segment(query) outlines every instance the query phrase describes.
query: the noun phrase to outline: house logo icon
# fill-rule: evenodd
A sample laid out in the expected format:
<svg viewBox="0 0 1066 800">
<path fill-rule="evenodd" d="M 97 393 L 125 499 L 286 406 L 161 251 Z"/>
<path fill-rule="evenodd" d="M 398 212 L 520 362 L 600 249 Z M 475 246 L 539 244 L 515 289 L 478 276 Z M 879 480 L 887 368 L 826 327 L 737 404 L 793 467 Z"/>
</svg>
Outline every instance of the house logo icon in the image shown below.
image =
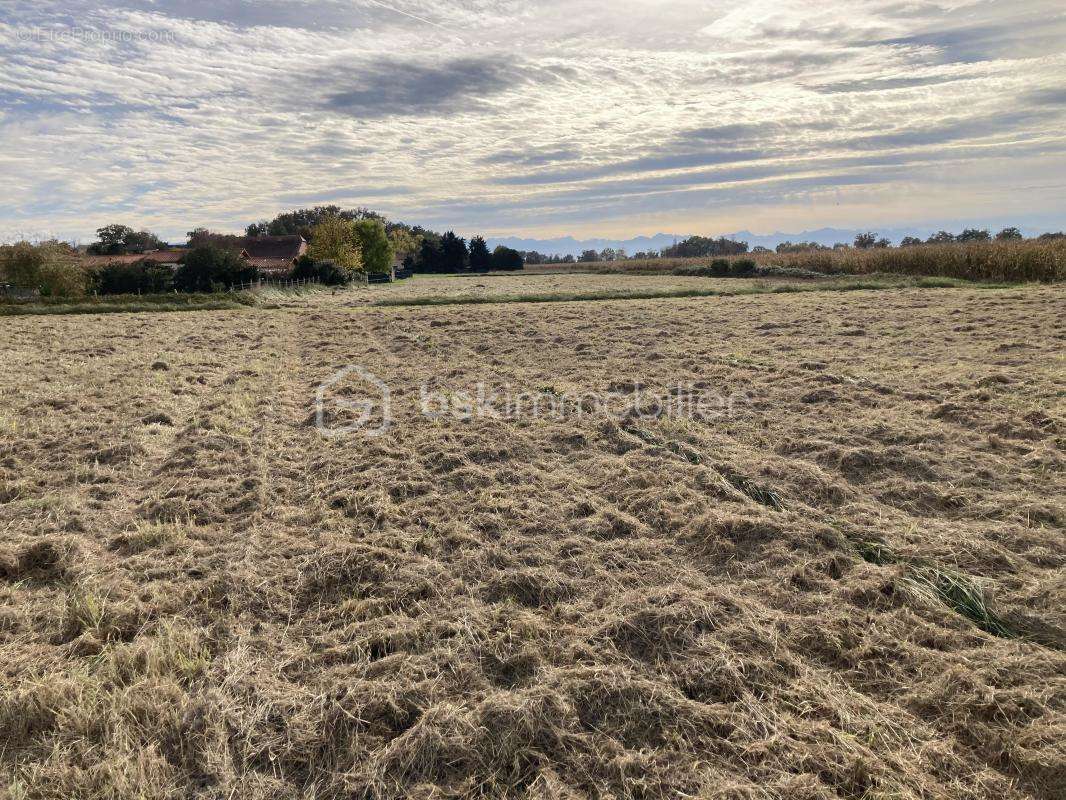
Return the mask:
<svg viewBox="0 0 1066 800">
<path fill-rule="evenodd" d="M 348 365 L 318 386 L 315 399 L 315 427 L 319 434 L 330 439 L 357 433 L 372 438 L 384 435 L 392 427 L 391 406 L 391 393 L 386 383 L 360 365 Z"/>
</svg>

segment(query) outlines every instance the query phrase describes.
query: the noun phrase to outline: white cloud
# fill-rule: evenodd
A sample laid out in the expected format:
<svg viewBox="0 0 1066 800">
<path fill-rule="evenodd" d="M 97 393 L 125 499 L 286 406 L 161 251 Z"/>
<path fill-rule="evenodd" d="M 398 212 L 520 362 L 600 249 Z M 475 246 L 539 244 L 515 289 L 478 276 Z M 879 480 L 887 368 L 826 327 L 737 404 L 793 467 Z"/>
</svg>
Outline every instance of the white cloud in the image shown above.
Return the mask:
<svg viewBox="0 0 1066 800">
<path fill-rule="evenodd" d="M 234 229 L 299 202 L 325 201 L 369 205 L 401 219 L 492 233 L 640 232 L 652 224 L 709 233 L 734 228 L 737 208 L 758 219 L 803 217 L 805 226 L 841 224 L 877 206 L 896 223 L 985 212 L 988 196 L 1008 197 L 1022 175 L 1037 174 L 1066 150 L 1061 97 L 1066 87 L 1066 15 L 1045 0 L 950 2 L 767 0 L 572 2 L 332 0 L 302 2 L 26 2 L 16 1 L 0 25 L 0 161 L 7 191 L 0 203 L 0 230 L 51 230 L 84 238 L 104 222 L 123 221 L 176 237 L 198 225 Z M 1032 214 L 1066 213 L 1066 203 L 1049 192 L 1029 192 L 1003 206 L 1013 224 Z M 848 157 L 874 158 L 876 164 L 847 164 Z"/>
</svg>

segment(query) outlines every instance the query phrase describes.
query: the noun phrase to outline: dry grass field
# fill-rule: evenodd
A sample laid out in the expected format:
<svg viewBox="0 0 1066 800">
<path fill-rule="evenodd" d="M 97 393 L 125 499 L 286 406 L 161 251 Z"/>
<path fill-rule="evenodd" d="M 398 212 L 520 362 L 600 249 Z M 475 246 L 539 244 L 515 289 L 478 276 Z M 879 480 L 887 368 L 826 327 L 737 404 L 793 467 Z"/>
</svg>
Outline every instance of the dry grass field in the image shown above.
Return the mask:
<svg viewBox="0 0 1066 800">
<path fill-rule="evenodd" d="M 320 293 L 244 310 L 4 318 L 0 334 L 0 796 L 15 798 L 864 798 L 1063 798 L 1066 778 L 1066 288 L 888 290 L 605 302 L 374 308 L 371 297 L 427 290 L 422 278 L 381 295 Z M 315 390 L 345 365 L 362 365 L 390 387 L 392 426 L 382 437 L 320 435 L 315 425 Z M 480 382 L 549 399 L 608 393 L 612 412 L 429 418 L 421 412 L 422 386 L 439 396 L 472 390 Z M 466 279 L 493 293 L 559 277 Z M 346 379 L 329 390 L 352 399 L 361 388 Z M 677 399 L 698 400 L 693 413 L 667 413 Z"/>
<path fill-rule="evenodd" d="M 738 282 L 734 280 L 666 275 L 551 273 L 494 273 L 459 277 L 422 275 L 384 287 L 385 293 L 375 292 L 374 297 L 388 300 L 416 296 L 463 296 L 551 294 L 567 294 L 591 292 L 632 291 L 668 291 L 686 289 L 725 289 Z"/>
<path fill-rule="evenodd" d="M 823 276 L 816 278 L 725 278 L 682 276 L 667 274 L 646 275 L 630 273 L 566 273 L 533 272 L 527 273 L 492 273 L 481 275 L 418 275 L 411 279 L 368 287 L 360 287 L 346 293 L 341 303 L 349 307 L 368 305 L 401 305 L 498 302 L 509 302 L 532 298 L 542 302 L 575 299 L 604 299 L 691 293 L 697 295 L 760 293 L 777 291 L 836 290 L 875 285 L 890 288 L 913 286 L 917 279 L 899 275 L 882 275 L 873 280 L 864 276 Z M 281 304 L 293 304 L 292 298 L 281 297 Z"/>
</svg>

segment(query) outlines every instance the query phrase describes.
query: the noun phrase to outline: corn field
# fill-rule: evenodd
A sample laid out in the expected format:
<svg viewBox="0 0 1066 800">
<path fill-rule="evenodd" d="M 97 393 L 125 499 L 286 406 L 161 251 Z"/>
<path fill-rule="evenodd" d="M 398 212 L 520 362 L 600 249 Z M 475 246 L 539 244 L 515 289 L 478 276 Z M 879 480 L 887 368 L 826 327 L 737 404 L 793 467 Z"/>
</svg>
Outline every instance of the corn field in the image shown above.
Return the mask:
<svg viewBox="0 0 1066 800">
<path fill-rule="evenodd" d="M 828 273 L 859 274 L 886 273 L 957 278 L 978 281 L 1009 282 L 1050 282 L 1066 280 L 1066 241 L 1042 242 L 1025 240 L 1016 242 L 930 244 L 911 247 L 862 250 L 854 249 L 778 254 L 763 254 L 754 256 L 759 263 L 799 268 Z"/>
<path fill-rule="evenodd" d="M 755 253 L 736 256 L 729 259 L 752 259 L 760 265 L 806 270 L 828 274 L 864 275 L 878 273 L 955 278 L 983 282 L 1056 282 L 1066 280 L 1066 240 L 1041 241 L 1023 240 L 1011 242 L 929 244 L 903 248 L 823 250 L 793 253 Z M 655 274 L 674 273 L 678 270 L 707 266 L 712 259 L 708 258 L 672 258 L 571 264 L 527 265 L 525 271 L 530 274 L 564 272 Z"/>
</svg>

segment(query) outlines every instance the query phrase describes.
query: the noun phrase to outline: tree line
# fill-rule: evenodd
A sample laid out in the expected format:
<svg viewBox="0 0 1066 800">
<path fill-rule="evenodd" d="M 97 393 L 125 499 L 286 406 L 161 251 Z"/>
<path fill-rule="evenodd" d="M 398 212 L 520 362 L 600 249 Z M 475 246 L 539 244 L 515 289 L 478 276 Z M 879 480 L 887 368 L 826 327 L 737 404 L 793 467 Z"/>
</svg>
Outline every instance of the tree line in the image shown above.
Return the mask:
<svg viewBox="0 0 1066 800">
<path fill-rule="evenodd" d="M 314 279 L 330 285 L 348 282 L 356 272 L 388 273 L 399 258 L 410 272 L 443 273 L 469 273 L 522 269 L 525 260 L 517 250 L 501 246 L 490 252 L 483 236 L 475 236 L 468 241 L 451 231 L 443 233 L 390 220 L 366 208 L 343 209 L 333 204 L 285 212 L 247 226 L 244 236 L 214 232 L 202 227 L 189 231 L 176 264 L 156 263 L 148 255 L 172 248 L 154 233 L 121 224 L 107 224 L 96 230 L 97 239 L 86 248 L 86 254 L 104 256 L 145 255 L 140 261 L 117 260 L 86 268 L 73 245 L 56 241 L 33 244 L 26 242 L 4 246 L 0 254 L 0 277 L 14 285 L 40 289 L 46 294 L 74 296 L 88 292 L 107 294 L 216 291 L 262 278 L 259 268 L 240 257 L 250 237 L 300 235 L 308 242 L 307 253 L 297 260 L 287 279 Z"/>
<path fill-rule="evenodd" d="M 314 227 L 324 219 L 331 218 L 354 222 L 375 221 L 383 226 L 393 251 L 401 260 L 404 268 L 416 273 L 451 273 L 484 272 L 491 270 L 521 270 L 526 260 L 519 251 L 501 245 L 489 252 L 484 236 L 474 236 L 468 241 L 452 231 L 442 233 L 425 228 L 391 220 L 367 208 L 343 209 L 335 205 L 324 205 L 281 213 L 274 218 L 253 223 L 245 229 L 248 237 L 300 234 L 311 243 L 314 238 Z"/>
<path fill-rule="evenodd" d="M 579 256 L 567 255 L 546 255 L 537 251 L 522 252 L 526 264 L 555 264 L 605 262 L 629 260 L 651 260 L 661 258 L 698 258 L 742 255 L 749 252 L 748 243 L 724 238 L 693 236 L 664 249 L 656 251 L 640 251 L 630 255 L 622 248 L 586 249 Z M 760 245 L 750 249 L 751 254 L 782 254 L 849 249 L 872 249 L 893 247 L 891 240 L 874 232 L 862 232 L 850 243 L 839 243 L 828 245 L 807 241 L 779 243 L 774 250 Z M 910 236 L 904 237 L 898 246 L 910 247 L 928 244 L 963 243 L 1024 240 L 1024 236 L 1017 227 L 1006 227 L 994 235 L 989 230 L 970 228 L 956 234 L 941 230 L 924 240 Z M 1036 237 L 1041 241 L 1066 238 L 1066 234 L 1049 232 Z"/>
<path fill-rule="evenodd" d="M 994 235 L 987 229 L 968 228 L 957 234 L 942 230 L 924 240 L 918 237 L 906 236 L 900 242 L 899 247 L 914 247 L 929 244 L 974 243 L 997 241 L 1022 241 L 1025 237 L 1017 227 L 1006 227 Z M 892 247 L 892 241 L 874 232 L 859 233 L 850 245 L 846 243 L 837 243 L 831 247 L 813 242 L 795 242 L 788 241 L 778 244 L 775 251 L 780 254 L 845 249 L 852 247 L 865 250 Z M 1063 233 L 1046 233 L 1036 238 L 1044 241 L 1063 237 Z M 766 248 L 756 247 L 752 252 L 759 253 L 772 252 Z"/>
<path fill-rule="evenodd" d="M 525 263 L 523 255 L 516 250 L 500 245 L 490 252 L 483 236 L 475 236 L 468 242 L 451 231 L 441 234 L 425 230 L 422 234 L 418 251 L 404 258 L 404 267 L 418 273 L 483 273 L 492 270 L 514 271 L 522 269 Z"/>
<path fill-rule="evenodd" d="M 468 273 L 522 269 L 525 263 L 546 264 L 680 257 L 717 259 L 748 253 L 748 243 L 723 238 L 693 236 L 657 252 L 639 252 L 629 256 L 622 248 L 587 249 L 579 256 L 523 252 L 501 246 L 490 252 L 483 236 L 475 236 L 468 241 L 450 231 L 443 233 L 390 220 L 366 208 L 346 209 L 330 205 L 285 212 L 270 220 L 250 224 L 243 235 L 215 233 L 201 227 L 189 232 L 177 267 L 144 260 L 133 263 L 111 262 L 99 268 L 86 269 L 73 245 L 63 242 L 20 243 L 0 246 L 0 283 L 41 289 L 44 294 L 73 296 L 90 291 L 109 293 L 184 291 L 210 291 L 259 279 L 259 271 L 238 255 L 249 237 L 299 234 L 310 242 L 307 256 L 300 259 L 288 278 L 316 278 L 325 283 L 344 283 L 355 271 L 389 272 L 398 255 L 409 271 L 431 273 Z M 97 240 L 87 248 L 91 255 L 146 254 L 169 246 L 153 233 L 117 223 L 97 228 Z M 953 243 L 1019 242 L 1025 238 L 1017 227 L 1006 227 L 994 235 L 988 229 L 968 228 L 957 234 L 941 230 L 924 240 L 906 236 L 898 247 L 906 248 Z M 782 242 L 775 252 L 786 253 L 853 248 L 863 250 L 891 248 L 891 241 L 870 230 L 858 235 L 851 244 L 839 243 L 831 247 L 813 242 Z M 1049 232 L 1037 237 L 1038 242 L 1066 239 L 1066 232 Z M 752 255 L 773 252 L 759 245 L 751 249 Z"/>
<path fill-rule="evenodd" d="M 443 233 L 391 220 L 367 208 L 344 209 L 333 204 L 282 212 L 270 220 L 261 220 L 247 225 L 244 236 L 214 232 L 202 227 L 188 232 L 181 263 L 169 281 L 164 280 L 166 268 L 148 264 L 108 264 L 100 270 L 99 286 L 105 291 L 185 290 L 198 291 L 257 280 L 259 272 L 237 257 L 247 240 L 267 236 L 301 235 L 308 243 L 307 255 L 299 259 L 290 277 L 298 279 L 311 278 L 328 283 L 341 283 L 357 272 L 388 273 L 397 259 L 406 271 L 426 273 L 473 273 L 494 270 L 521 270 L 525 263 L 521 252 L 501 246 L 490 252 L 482 235 L 467 240 L 450 231 Z M 150 231 L 137 231 L 122 224 L 110 224 L 97 229 L 97 239 L 86 252 L 96 255 L 146 254 L 169 246 Z"/>
</svg>

